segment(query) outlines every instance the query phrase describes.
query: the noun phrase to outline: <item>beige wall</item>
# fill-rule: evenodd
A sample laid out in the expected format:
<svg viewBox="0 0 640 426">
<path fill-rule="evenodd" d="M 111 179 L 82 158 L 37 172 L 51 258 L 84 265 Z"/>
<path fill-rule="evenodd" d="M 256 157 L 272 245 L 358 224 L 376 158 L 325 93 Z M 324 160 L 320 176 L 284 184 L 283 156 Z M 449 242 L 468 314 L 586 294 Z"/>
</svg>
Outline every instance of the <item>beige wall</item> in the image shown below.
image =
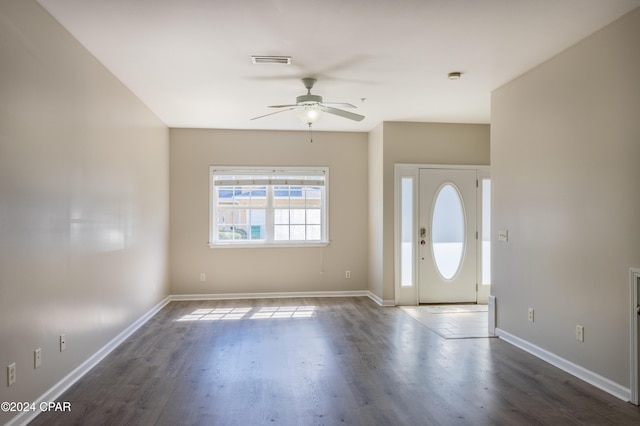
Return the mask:
<svg viewBox="0 0 640 426">
<path fill-rule="evenodd" d="M 418 164 L 483 165 L 488 165 L 490 156 L 489 139 L 489 126 L 482 124 L 454 124 L 397 122 L 385 122 L 370 135 L 370 147 L 382 152 L 371 156 L 371 161 L 376 162 L 369 167 L 376 170 L 375 181 L 370 181 L 370 194 L 382 194 L 382 200 L 371 205 L 373 209 L 382 209 L 381 213 L 377 211 L 370 212 L 371 217 L 382 218 L 376 222 L 377 228 L 372 228 L 370 232 L 377 235 L 370 252 L 376 255 L 370 257 L 370 262 L 380 262 L 378 252 L 382 257 L 381 269 L 370 286 L 377 296 L 386 301 L 394 301 L 394 291 L 394 166 L 399 163 Z"/>
<path fill-rule="evenodd" d="M 495 236 L 498 229 L 508 229 L 510 242 L 493 244 L 493 293 L 497 298 L 497 327 L 628 388 L 629 384 L 629 267 L 640 267 L 640 166 L 640 78 L 640 8 L 495 92 L 492 97 L 492 228 Z M 580 344 L 574 337 L 576 323 L 585 326 L 585 342 Z M 535 323 L 527 322 L 528 307 L 535 308 Z"/>
<path fill-rule="evenodd" d="M 307 132 L 171 129 L 170 167 L 171 183 L 171 282 L 173 294 L 207 294 L 367 290 L 368 209 L 367 182 L 367 134 L 359 133 L 316 132 L 311 143 Z M 209 165 L 239 166 L 329 166 L 329 210 L 330 244 L 323 248 L 209 248 Z M 206 283 L 199 280 L 200 273 L 206 273 Z M 351 279 L 345 279 L 345 270 L 351 270 Z"/>
<path fill-rule="evenodd" d="M 0 6 L 0 203 L 0 401 L 33 401 L 165 297 L 168 293 L 168 129 L 89 54 L 34 1 L 3 0 Z M 14 362 L 17 366 L 17 382 L 9 388 L 6 384 L 6 366 Z M 36 371 L 33 367 L 33 350 L 42 348 L 42 365 Z M 60 353 L 57 338 L 62 332 L 67 335 L 67 350 Z M 0 424 L 4 424 L 11 416 L 0 411 Z"/>
</svg>

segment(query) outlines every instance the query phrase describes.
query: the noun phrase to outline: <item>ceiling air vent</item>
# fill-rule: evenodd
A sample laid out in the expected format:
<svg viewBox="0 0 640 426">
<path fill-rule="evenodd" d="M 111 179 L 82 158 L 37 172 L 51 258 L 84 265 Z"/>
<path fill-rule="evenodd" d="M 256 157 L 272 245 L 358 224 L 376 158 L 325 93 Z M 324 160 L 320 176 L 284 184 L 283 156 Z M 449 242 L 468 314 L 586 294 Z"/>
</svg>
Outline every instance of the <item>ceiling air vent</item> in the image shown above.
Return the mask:
<svg viewBox="0 0 640 426">
<path fill-rule="evenodd" d="M 287 65 L 291 64 L 291 56 L 255 56 L 251 56 L 253 64 L 278 64 Z"/>
</svg>

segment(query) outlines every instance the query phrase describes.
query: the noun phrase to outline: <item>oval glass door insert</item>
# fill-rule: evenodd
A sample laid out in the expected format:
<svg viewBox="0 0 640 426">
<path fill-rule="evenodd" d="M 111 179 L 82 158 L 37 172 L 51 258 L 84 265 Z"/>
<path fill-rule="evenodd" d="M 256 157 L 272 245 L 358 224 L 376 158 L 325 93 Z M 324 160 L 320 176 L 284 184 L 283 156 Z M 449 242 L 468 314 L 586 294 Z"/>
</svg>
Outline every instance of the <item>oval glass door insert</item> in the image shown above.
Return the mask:
<svg viewBox="0 0 640 426">
<path fill-rule="evenodd" d="M 451 280 L 458 272 L 462 263 L 465 244 L 465 218 L 462 201 L 458 190 L 453 184 L 447 183 L 441 187 L 436 196 L 432 216 L 432 251 L 436 268 L 442 277 L 447 280 Z"/>
</svg>

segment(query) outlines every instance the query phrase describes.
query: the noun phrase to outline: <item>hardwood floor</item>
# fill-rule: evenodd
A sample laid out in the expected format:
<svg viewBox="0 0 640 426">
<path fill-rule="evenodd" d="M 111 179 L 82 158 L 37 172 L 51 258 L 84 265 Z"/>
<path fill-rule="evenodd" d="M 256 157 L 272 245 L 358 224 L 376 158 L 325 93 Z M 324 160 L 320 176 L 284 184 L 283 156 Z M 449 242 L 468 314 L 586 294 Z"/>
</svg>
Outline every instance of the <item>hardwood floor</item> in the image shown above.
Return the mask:
<svg viewBox="0 0 640 426">
<path fill-rule="evenodd" d="M 58 399 L 71 402 L 71 413 L 42 413 L 31 425 L 336 425 L 340 424 L 363 425 L 640 425 L 640 409 L 611 396 L 499 339 L 443 339 L 400 309 L 379 307 L 367 298 L 326 298 L 322 299 L 281 299 L 229 301 L 172 302 Z"/>
</svg>

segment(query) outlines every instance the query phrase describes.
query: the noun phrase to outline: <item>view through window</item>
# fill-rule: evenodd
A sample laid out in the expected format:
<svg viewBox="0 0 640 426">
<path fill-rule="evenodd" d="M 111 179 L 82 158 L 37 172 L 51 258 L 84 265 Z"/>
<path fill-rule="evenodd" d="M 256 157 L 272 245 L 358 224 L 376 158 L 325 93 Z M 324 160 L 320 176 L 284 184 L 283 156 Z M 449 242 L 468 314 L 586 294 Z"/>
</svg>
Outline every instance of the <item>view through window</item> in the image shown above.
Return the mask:
<svg viewBox="0 0 640 426">
<path fill-rule="evenodd" d="M 269 245 L 326 243 L 328 239 L 327 212 L 327 196 L 328 168 L 309 169 L 287 168 L 279 170 L 268 169 L 224 168 L 211 167 L 211 226 L 210 245 Z"/>
</svg>

